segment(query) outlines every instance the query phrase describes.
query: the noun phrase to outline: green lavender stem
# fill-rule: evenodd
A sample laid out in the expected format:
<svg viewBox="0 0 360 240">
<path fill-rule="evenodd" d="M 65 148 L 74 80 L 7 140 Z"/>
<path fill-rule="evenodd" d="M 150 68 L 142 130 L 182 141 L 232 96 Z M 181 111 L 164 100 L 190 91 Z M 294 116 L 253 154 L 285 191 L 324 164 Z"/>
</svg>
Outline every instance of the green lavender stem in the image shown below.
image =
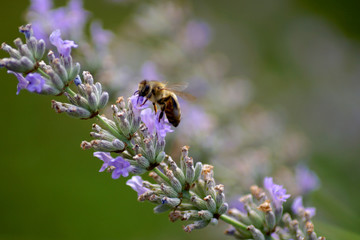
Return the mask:
<svg viewBox="0 0 360 240">
<path fill-rule="evenodd" d="M 233 226 L 238 229 L 245 230 L 243 231 L 248 231 L 247 228 L 247 226 L 233 218 L 225 214 L 222 214 L 220 217 L 220 219 L 229 224 Z"/>
</svg>

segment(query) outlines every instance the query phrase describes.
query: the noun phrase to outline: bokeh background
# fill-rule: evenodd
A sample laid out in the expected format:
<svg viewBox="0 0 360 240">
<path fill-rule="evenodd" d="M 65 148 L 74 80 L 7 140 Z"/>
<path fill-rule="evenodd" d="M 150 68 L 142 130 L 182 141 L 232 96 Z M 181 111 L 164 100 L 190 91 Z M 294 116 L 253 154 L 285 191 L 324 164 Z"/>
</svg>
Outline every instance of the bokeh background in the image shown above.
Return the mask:
<svg viewBox="0 0 360 240">
<path fill-rule="evenodd" d="M 229 73 L 248 79 L 253 85 L 255 103 L 273 110 L 283 118 L 287 125 L 307 136 L 310 152 L 306 159 L 322 181 L 321 188 L 311 195 L 312 204 L 318 209 L 314 221 L 317 232 L 331 239 L 360 239 L 360 207 L 358 203 L 360 196 L 360 104 L 360 19 L 358 15 L 360 4 L 356 1 L 231 1 L 201 0 L 190 3 L 193 17 L 205 20 L 212 28 L 212 44 L 208 47 L 229 56 Z M 165 215 L 154 215 L 150 204 L 136 202 L 136 193 L 126 186 L 124 178 L 114 181 L 108 175 L 97 173 L 101 163 L 92 157 L 92 152 L 79 149 L 80 142 L 88 137 L 91 122 L 74 120 L 64 115 L 57 115 L 50 107 L 51 97 L 39 97 L 24 91 L 16 97 L 16 81 L 1 68 L 0 77 L 3 88 L 1 96 L 1 158 L 0 165 L 2 172 L 0 179 L 0 239 L 168 239 L 196 239 L 205 237 L 209 239 L 222 239 L 223 225 L 210 227 L 213 231 L 202 230 L 187 234 L 181 229 L 182 223 L 170 223 Z M 92 18 L 100 19 L 106 28 L 114 30 L 126 24 L 140 3 L 136 1 L 84 1 L 84 7 L 92 13 Z M 24 14 L 29 5 L 27 0 L 1 2 L 1 23 L 0 41 L 10 43 L 19 35 L 17 28 L 25 23 Z M 221 91 L 221 80 L 218 87 Z"/>
</svg>

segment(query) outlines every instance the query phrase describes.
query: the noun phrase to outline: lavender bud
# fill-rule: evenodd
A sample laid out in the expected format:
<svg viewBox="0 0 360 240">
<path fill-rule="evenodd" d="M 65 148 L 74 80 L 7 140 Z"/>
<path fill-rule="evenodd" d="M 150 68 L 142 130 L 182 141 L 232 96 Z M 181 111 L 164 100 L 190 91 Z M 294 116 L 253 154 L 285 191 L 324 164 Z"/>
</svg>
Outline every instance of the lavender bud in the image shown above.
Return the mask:
<svg viewBox="0 0 360 240">
<path fill-rule="evenodd" d="M 182 186 L 178 179 L 176 178 L 175 177 L 172 171 L 171 170 L 167 170 L 166 173 L 167 177 L 168 177 L 173 188 L 179 193 L 183 192 L 182 191 Z"/>
<path fill-rule="evenodd" d="M 52 83 L 57 89 L 62 90 L 64 86 L 64 84 L 61 79 L 52 69 L 48 69 L 47 71 L 46 69 L 46 75 L 47 73 L 50 77 L 50 79 Z"/>
<path fill-rule="evenodd" d="M 173 172 L 175 177 L 180 181 L 181 185 L 184 185 L 185 183 L 185 176 L 183 172 L 176 164 L 172 159 L 170 156 L 168 156 L 167 161 L 169 163 L 170 167 Z"/>
<path fill-rule="evenodd" d="M 72 67 L 72 58 L 71 56 L 68 56 L 60 58 L 62 59 L 62 63 L 65 68 L 66 69 L 68 74 L 70 74 Z"/>
<path fill-rule="evenodd" d="M 238 210 L 239 209 L 233 208 L 229 210 L 229 214 L 236 217 L 241 222 L 247 225 L 251 225 L 252 223 L 247 214 L 246 215 Z"/>
<path fill-rule="evenodd" d="M 88 108 L 89 105 L 88 100 L 87 100 L 83 97 L 78 94 L 77 93 L 74 97 L 75 102 L 76 100 L 76 105 L 77 105 L 84 108 Z"/>
<path fill-rule="evenodd" d="M 42 39 L 40 39 L 37 43 L 36 50 L 34 54 L 36 60 L 38 60 L 38 61 L 42 59 L 45 53 L 46 47 L 45 41 Z"/>
<path fill-rule="evenodd" d="M 60 90 L 59 90 L 52 86 L 45 83 L 42 87 L 41 92 L 41 94 L 48 95 L 56 95 L 60 94 Z"/>
<path fill-rule="evenodd" d="M 155 182 L 157 182 L 159 184 L 165 183 L 163 179 L 160 177 L 154 172 L 150 172 L 149 175 L 149 177 L 153 178 Z"/>
<path fill-rule="evenodd" d="M 150 162 L 153 163 L 155 162 L 155 153 L 153 145 L 153 141 L 152 143 L 151 139 L 147 138 L 145 140 L 144 138 L 145 153 Z"/>
<path fill-rule="evenodd" d="M 252 225 L 251 225 L 246 228 L 250 231 L 254 239 L 255 240 L 265 240 L 265 238 L 261 231 L 256 228 Z"/>
<path fill-rule="evenodd" d="M 27 72 L 35 68 L 34 63 L 27 57 L 23 56 L 22 58 L 21 56 L 20 63 L 23 69 L 22 72 Z"/>
<path fill-rule="evenodd" d="M 197 162 L 195 166 L 194 181 L 198 180 L 200 176 L 202 169 L 202 164 L 201 162 Z"/>
<path fill-rule="evenodd" d="M 263 226 L 263 220 L 261 216 L 255 211 L 249 207 L 250 206 L 245 205 L 245 208 L 248 213 L 248 216 L 252 223 L 255 227 L 260 228 Z"/>
<path fill-rule="evenodd" d="M 154 212 L 155 214 L 160 213 L 162 213 L 170 210 L 172 208 L 168 205 L 163 204 L 159 205 L 154 208 Z"/>
<path fill-rule="evenodd" d="M 282 216 L 283 212 L 283 206 L 279 206 L 281 207 L 276 208 L 274 212 L 275 214 L 277 224 L 280 220 Z"/>
<path fill-rule="evenodd" d="M 109 98 L 109 94 L 107 92 L 103 92 L 101 95 L 100 100 L 99 98 L 98 109 L 101 109 L 105 107 L 108 102 Z"/>
<path fill-rule="evenodd" d="M 218 223 L 218 219 L 214 218 L 213 217 L 210 221 L 210 224 L 215 225 L 219 224 Z"/>
<path fill-rule="evenodd" d="M 265 213 L 265 222 L 271 232 L 275 227 L 276 225 L 276 221 L 275 216 L 273 212 L 273 211 L 270 210 Z"/>
<path fill-rule="evenodd" d="M 201 217 L 201 219 L 205 220 L 209 220 L 213 218 L 213 213 L 207 210 L 202 210 L 198 212 L 199 217 Z"/>
<path fill-rule="evenodd" d="M 166 155 L 165 152 L 160 152 L 156 158 L 156 162 L 159 163 L 160 163 L 164 160 Z"/>
<path fill-rule="evenodd" d="M 89 106 L 92 111 L 96 111 L 97 109 L 97 100 L 96 96 L 93 92 L 88 96 L 88 100 Z"/>
<path fill-rule="evenodd" d="M 11 57 L 16 59 L 20 59 L 21 57 L 21 56 L 18 50 L 15 49 L 5 43 L 2 43 L 1 48 L 2 49 L 7 52 L 10 56 Z"/>
<path fill-rule="evenodd" d="M 112 141 L 112 145 L 116 148 L 120 150 L 123 150 L 125 148 L 125 144 L 121 141 L 119 139 L 115 139 Z"/>
<path fill-rule="evenodd" d="M 204 200 L 200 198 L 196 195 L 192 195 L 190 199 L 190 200 L 195 206 L 196 207 L 199 209 L 208 209 L 207 204 Z"/>
<path fill-rule="evenodd" d="M 79 76 L 80 70 L 80 65 L 77 61 L 72 67 L 72 68 L 69 74 L 69 79 L 74 79 L 78 74 Z"/>
<path fill-rule="evenodd" d="M 147 159 L 140 154 L 137 155 L 133 157 L 134 161 L 135 159 L 136 161 L 140 167 L 143 167 L 141 168 L 147 169 L 150 165 L 150 164 L 148 160 L 149 159 Z"/>
<path fill-rule="evenodd" d="M 181 212 L 183 213 L 182 220 L 181 218 L 182 221 L 195 220 L 199 220 L 200 218 L 197 210 L 189 210 L 185 212 Z"/>
<path fill-rule="evenodd" d="M 184 146 L 183 145 L 182 150 L 180 161 L 180 167 L 184 172 L 186 168 L 185 165 L 185 158 L 189 156 L 188 155 L 189 146 Z"/>
<path fill-rule="evenodd" d="M 195 170 L 193 166 L 193 162 L 192 158 L 185 157 L 187 158 L 185 158 L 186 174 L 186 182 L 190 184 L 193 182 L 195 173 Z"/>
<path fill-rule="evenodd" d="M 224 191 L 224 185 L 220 184 L 218 186 L 217 184 L 214 188 L 216 192 L 216 199 L 215 197 L 216 204 L 217 206 L 221 206 L 224 203 L 225 199 L 225 194 L 223 193 Z"/>
<path fill-rule="evenodd" d="M 81 84 L 82 83 L 81 79 L 79 75 L 77 75 L 74 80 L 74 84 L 77 86 Z"/>
<path fill-rule="evenodd" d="M 131 173 L 135 174 L 136 175 L 141 175 L 145 173 L 146 171 L 147 173 L 147 170 L 143 168 L 136 166 L 132 168 Z"/>
<path fill-rule="evenodd" d="M 227 212 L 228 208 L 228 204 L 227 203 L 223 203 L 218 209 L 217 213 L 218 211 L 218 215 L 219 213 L 221 215 Z"/>
<path fill-rule="evenodd" d="M 195 229 L 200 229 L 206 227 L 209 223 L 209 221 L 199 220 L 201 221 L 196 221 L 192 224 L 190 224 L 184 227 L 184 231 L 186 232 L 190 232 Z"/>
<path fill-rule="evenodd" d="M 171 198 L 164 196 L 166 197 L 163 197 L 161 201 L 163 203 L 161 204 L 167 205 L 173 208 L 177 206 L 181 203 L 181 200 L 178 198 Z"/>
<path fill-rule="evenodd" d="M 26 44 L 28 48 L 31 52 L 32 56 L 34 57 L 37 50 L 37 41 L 35 37 L 30 37 Z"/>
<path fill-rule="evenodd" d="M 156 141 L 155 150 L 155 154 L 159 154 L 160 152 L 164 151 L 165 147 L 165 140 L 163 139 L 161 140 Z"/>
<path fill-rule="evenodd" d="M 55 71 L 59 76 L 65 84 L 68 83 L 68 74 L 66 70 L 62 64 L 61 66 L 60 60 L 57 58 L 55 58 L 52 62 L 53 67 Z"/>
<path fill-rule="evenodd" d="M 104 140 L 92 140 L 91 143 L 93 148 L 98 151 L 108 152 L 120 150 L 121 149 L 116 148 L 111 142 Z"/>
<path fill-rule="evenodd" d="M 20 26 L 19 28 L 19 32 L 24 34 L 26 39 L 28 39 L 33 36 L 33 34 L 32 25 L 30 24 L 28 24 L 24 26 Z"/>
<path fill-rule="evenodd" d="M 170 215 L 168 216 L 170 221 L 173 222 L 174 222 L 182 218 L 182 215 L 180 211 L 176 210 L 177 211 L 172 211 L 168 214 Z"/>
<path fill-rule="evenodd" d="M 32 63 L 33 62 L 35 61 L 35 60 L 32 53 L 29 49 L 27 45 L 24 44 L 20 46 L 19 51 L 21 55 L 30 59 Z"/>
<path fill-rule="evenodd" d="M 91 143 L 86 141 L 82 141 L 80 145 L 83 150 L 89 149 L 93 148 L 92 147 Z"/>
<path fill-rule="evenodd" d="M 178 193 L 171 187 L 163 183 L 161 185 L 161 189 L 165 195 L 172 198 L 176 198 L 178 197 Z"/>
<path fill-rule="evenodd" d="M 15 46 L 19 49 L 18 50 L 20 49 L 23 44 L 22 40 L 20 38 L 16 38 L 14 41 Z"/>
<path fill-rule="evenodd" d="M 83 71 L 83 76 L 84 82 L 90 85 L 93 85 L 94 83 L 93 76 L 89 73 L 91 72 L 85 71 Z"/>
<path fill-rule="evenodd" d="M 205 191 L 206 195 L 211 195 L 213 199 L 216 199 L 216 194 L 215 190 L 214 186 L 215 188 L 215 183 L 214 179 L 210 179 L 206 181 L 205 182 Z"/>
<path fill-rule="evenodd" d="M 90 117 L 91 115 L 91 113 L 87 110 L 83 108 L 79 107 L 69 104 L 59 102 L 52 100 L 52 108 L 58 113 L 66 112 L 68 115 L 77 118 L 81 118 L 85 119 Z"/>
<path fill-rule="evenodd" d="M 216 212 L 216 204 L 213 198 L 209 195 L 205 197 L 204 200 L 205 200 L 207 205 L 207 209 L 210 209 L 208 210 L 214 213 Z"/>
</svg>

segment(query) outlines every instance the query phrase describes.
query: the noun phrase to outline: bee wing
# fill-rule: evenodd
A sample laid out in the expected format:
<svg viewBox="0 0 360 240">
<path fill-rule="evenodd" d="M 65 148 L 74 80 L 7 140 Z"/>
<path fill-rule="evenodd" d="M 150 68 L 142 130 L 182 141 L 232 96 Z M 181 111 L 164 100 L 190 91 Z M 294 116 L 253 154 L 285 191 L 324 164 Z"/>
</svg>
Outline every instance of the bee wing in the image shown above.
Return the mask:
<svg viewBox="0 0 360 240">
<path fill-rule="evenodd" d="M 182 83 L 172 84 L 167 84 L 166 82 L 166 87 L 165 87 L 167 90 L 175 92 L 175 91 L 180 92 L 184 91 L 188 86 L 190 84 L 186 83 Z"/>
<path fill-rule="evenodd" d="M 191 101 L 192 101 L 192 102 L 196 100 L 196 97 L 188 93 L 180 91 L 172 90 L 171 91 L 173 92 L 178 96 L 186 100 Z"/>
</svg>

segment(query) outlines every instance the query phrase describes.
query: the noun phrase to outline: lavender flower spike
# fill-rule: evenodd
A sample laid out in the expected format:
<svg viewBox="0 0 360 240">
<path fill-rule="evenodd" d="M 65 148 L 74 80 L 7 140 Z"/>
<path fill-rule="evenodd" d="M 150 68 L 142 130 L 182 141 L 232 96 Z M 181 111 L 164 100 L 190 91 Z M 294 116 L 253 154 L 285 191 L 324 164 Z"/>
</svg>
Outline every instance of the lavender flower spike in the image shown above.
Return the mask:
<svg viewBox="0 0 360 240">
<path fill-rule="evenodd" d="M 282 203 L 286 201 L 290 196 L 290 194 L 286 194 L 286 189 L 282 187 L 284 186 L 278 185 L 273 183 L 273 178 L 271 177 L 265 177 L 264 180 L 264 187 L 268 192 L 270 195 L 272 201 L 276 209 L 278 209 L 282 207 Z"/>
<path fill-rule="evenodd" d="M 134 176 L 125 183 L 138 193 L 138 197 L 139 196 L 149 190 L 148 188 L 143 187 L 143 181 L 141 177 L 139 176 Z"/>
<path fill-rule="evenodd" d="M 51 43 L 52 44 L 57 47 L 58 52 L 64 57 L 69 57 L 71 52 L 71 48 L 77 48 L 78 46 L 74 41 L 68 40 L 62 40 L 61 37 L 61 31 L 58 29 L 54 31 L 51 34 L 49 39 Z"/>
</svg>

